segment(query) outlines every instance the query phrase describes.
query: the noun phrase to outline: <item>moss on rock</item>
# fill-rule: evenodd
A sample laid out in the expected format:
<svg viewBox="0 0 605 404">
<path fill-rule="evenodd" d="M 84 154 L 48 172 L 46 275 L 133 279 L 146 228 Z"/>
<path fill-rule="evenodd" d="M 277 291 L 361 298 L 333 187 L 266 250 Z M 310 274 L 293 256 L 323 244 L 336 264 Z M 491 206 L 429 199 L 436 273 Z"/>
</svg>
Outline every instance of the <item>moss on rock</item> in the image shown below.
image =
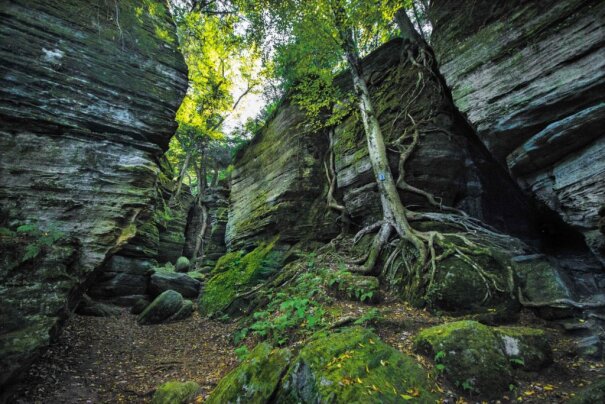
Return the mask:
<svg viewBox="0 0 605 404">
<path fill-rule="evenodd" d="M 512 368 L 502 349 L 500 340 L 489 327 L 474 321 L 466 320 L 439 325 L 426 329 L 420 332 L 415 341 L 416 349 L 432 357 L 436 356 L 440 357 L 439 362 L 444 365 L 444 371 L 447 378 L 458 387 L 488 397 L 494 397 L 505 391 L 513 380 Z"/>
<path fill-rule="evenodd" d="M 158 387 L 151 401 L 152 404 L 183 404 L 192 400 L 201 387 L 198 384 L 192 381 L 184 382 L 171 381 L 163 384 Z"/>
<path fill-rule="evenodd" d="M 524 369 L 533 371 L 538 370 L 552 362 L 552 351 L 547 333 L 543 330 L 526 327 L 499 327 L 494 329 L 495 333 L 499 336 L 502 342 L 504 353 L 514 365 L 520 366 Z"/>
<path fill-rule="evenodd" d="M 365 402 L 370 403 L 395 403 L 414 398 L 419 402 L 435 402 L 438 397 L 434 392 L 434 386 L 425 370 L 414 360 L 382 342 L 378 336 L 365 328 L 353 327 L 334 331 L 317 333 L 309 343 L 302 349 L 285 376 L 276 400 L 279 403 L 303 402 L 308 403 L 324 402 L 337 403 Z"/>
<path fill-rule="evenodd" d="M 443 366 L 447 378 L 458 387 L 474 392 L 486 397 L 494 397 L 505 391 L 513 379 L 513 367 L 520 367 L 526 370 L 537 370 L 552 362 L 552 352 L 547 335 L 543 330 L 525 327 L 490 327 L 474 321 L 465 320 L 444 324 L 426 329 L 420 332 L 415 341 L 416 349 L 435 358 Z"/>
<path fill-rule="evenodd" d="M 250 403 L 265 403 L 273 396 L 288 365 L 291 357 L 290 351 L 286 349 L 273 349 L 268 343 L 260 343 L 239 366 L 222 379 L 206 402 L 210 404 L 215 403 L 220 404 L 245 402 Z"/>
<path fill-rule="evenodd" d="M 271 243 L 262 244 L 247 254 L 240 251 L 228 253 L 219 259 L 211 274 L 211 278 L 207 284 L 199 302 L 201 314 L 210 316 L 214 315 L 226 309 L 233 301 L 239 292 L 244 291 L 266 278 L 277 269 L 281 260 L 279 253 L 273 251 L 276 242 L 275 238 Z"/>
</svg>

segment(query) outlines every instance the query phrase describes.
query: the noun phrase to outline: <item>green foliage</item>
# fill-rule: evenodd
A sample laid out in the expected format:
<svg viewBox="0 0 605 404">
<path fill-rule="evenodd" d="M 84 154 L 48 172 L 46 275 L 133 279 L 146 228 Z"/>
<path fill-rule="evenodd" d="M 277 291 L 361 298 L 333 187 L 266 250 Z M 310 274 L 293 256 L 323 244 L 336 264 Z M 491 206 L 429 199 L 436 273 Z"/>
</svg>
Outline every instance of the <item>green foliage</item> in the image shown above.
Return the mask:
<svg viewBox="0 0 605 404">
<path fill-rule="evenodd" d="M 439 351 L 435 354 L 434 359 L 435 363 L 435 368 L 439 374 L 444 372 L 446 368 L 444 364 L 442 363 L 441 363 L 446 356 L 446 355 L 445 351 Z"/>
<path fill-rule="evenodd" d="M 250 352 L 247 346 L 243 345 L 234 350 L 234 352 L 240 362 L 246 359 Z"/>
<path fill-rule="evenodd" d="M 7 237 L 12 237 L 23 238 L 26 243 L 24 249 L 24 253 L 22 257 L 22 261 L 25 261 L 36 258 L 44 249 L 49 248 L 59 240 L 64 237 L 64 233 L 58 230 L 55 225 L 50 225 L 44 230 L 40 229 L 36 223 L 27 223 L 17 226 L 18 227 L 13 231 L 7 228 L 0 228 L 0 234 Z"/>
<path fill-rule="evenodd" d="M 325 326 L 327 314 L 323 305 L 329 301 L 324 289 L 325 281 L 325 270 L 316 267 L 316 263 L 314 254 L 309 254 L 301 264 L 305 271 L 297 276 L 293 283 L 283 289 L 277 290 L 271 290 L 261 297 L 268 302 L 262 309 L 253 313 L 251 324 L 237 332 L 234 337 L 237 343 L 243 339 L 249 334 L 255 335 L 268 340 L 277 345 L 283 345 L 290 341 L 294 336 L 306 336 Z"/>
<path fill-rule="evenodd" d="M 521 367 L 525 366 L 525 361 L 521 358 L 509 358 L 510 362 L 514 365 L 521 366 Z"/>
</svg>

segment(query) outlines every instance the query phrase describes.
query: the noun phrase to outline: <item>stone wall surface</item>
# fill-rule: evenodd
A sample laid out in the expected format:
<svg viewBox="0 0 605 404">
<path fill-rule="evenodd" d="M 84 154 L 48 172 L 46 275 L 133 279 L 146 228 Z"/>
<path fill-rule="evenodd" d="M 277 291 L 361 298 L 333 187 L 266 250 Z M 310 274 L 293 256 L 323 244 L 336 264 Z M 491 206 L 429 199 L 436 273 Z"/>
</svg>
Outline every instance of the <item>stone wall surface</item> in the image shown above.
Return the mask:
<svg viewBox="0 0 605 404">
<path fill-rule="evenodd" d="M 431 19 L 434 27 L 433 45 L 440 60 L 440 68 L 451 89 L 455 103 L 475 127 L 480 138 L 502 165 L 506 165 L 523 189 L 560 215 L 565 221 L 581 232 L 594 254 L 605 264 L 605 237 L 598 229 L 599 211 L 605 204 L 605 95 L 605 3 L 601 1 L 579 0 L 556 1 L 552 0 L 496 2 L 486 0 L 476 1 L 437 0 L 432 2 Z"/>
<path fill-rule="evenodd" d="M 1 238 L 0 309 L 0 386 L 14 378 L 58 332 L 62 321 L 73 308 L 92 273 L 103 263 L 109 253 L 118 249 L 137 233 L 137 227 L 151 212 L 156 193 L 159 158 L 175 129 L 174 117 L 187 86 L 186 67 L 177 47 L 175 29 L 164 2 L 144 0 L 112 1 L 96 0 L 89 2 L 78 1 L 20 0 L 0 3 L 0 226 L 11 231 L 26 223 L 31 224 L 29 233 L 13 238 L 6 229 Z M 38 255 L 25 259 L 22 251 L 42 241 L 50 229 L 63 235 L 62 241 L 49 246 L 41 245 Z M 153 234 L 146 248 L 156 248 Z"/>
</svg>

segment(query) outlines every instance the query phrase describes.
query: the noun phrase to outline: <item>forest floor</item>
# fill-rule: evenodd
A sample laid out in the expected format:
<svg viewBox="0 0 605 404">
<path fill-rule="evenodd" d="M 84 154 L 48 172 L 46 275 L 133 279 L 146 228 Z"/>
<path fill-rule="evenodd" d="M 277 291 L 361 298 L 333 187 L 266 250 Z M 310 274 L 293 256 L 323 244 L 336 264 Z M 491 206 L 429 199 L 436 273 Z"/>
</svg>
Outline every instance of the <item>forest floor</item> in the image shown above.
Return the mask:
<svg viewBox="0 0 605 404">
<path fill-rule="evenodd" d="M 204 395 L 210 392 L 222 377 L 238 363 L 229 337 L 236 325 L 203 319 L 196 313 L 188 320 L 174 323 L 146 326 L 137 325 L 136 317 L 125 310 L 119 317 L 88 317 L 77 315 L 72 316 L 61 335 L 45 354 L 30 369 L 25 380 L 18 385 L 14 403 L 134 403 L 149 401 L 156 387 L 161 383 L 172 380 L 186 381 L 194 380 L 200 384 Z"/>
<path fill-rule="evenodd" d="M 203 389 L 198 401 L 202 401 L 225 374 L 237 364 L 231 337 L 237 327 L 236 323 L 225 323 L 201 318 L 196 312 L 193 318 L 181 322 L 149 326 L 138 326 L 135 316 L 125 311 L 118 317 L 97 318 L 75 315 L 69 320 L 63 333 L 44 355 L 31 368 L 23 382 L 16 386 L 16 397 L 13 403 L 136 403 L 149 401 L 158 385 L 169 380 L 196 381 Z M 553 341 L 554 363 L 539 373 L 520 372 L 515 376 L 519 383 L 512 390 L 493 402 L 560 403 L 567 401 L 577 391 L 605 373 L 602 362 L 580 359 L 571 354 L 571 340 L 528 311 L 524 311 L 518 324 L 549 329 Z M 384 341 L 398 349 L 417 358 L 429 370 L 433 365 L 431 361 L 413 352 L 413 338 L 420 329 L 451 320 L 446 317 L 437 317 L 403 303 L 387 300 L 376 306 L 340 301 L 333 304 L 343 315 L 357 317 L 373 307 L 377 307 L 387 320 L 376 325 L 376 331 Z M 444 395 L 444 403 L 464 403 L 475 402 L 472 397 L 458 397 L 441 377 L 437 380 Z"/>
</svg>

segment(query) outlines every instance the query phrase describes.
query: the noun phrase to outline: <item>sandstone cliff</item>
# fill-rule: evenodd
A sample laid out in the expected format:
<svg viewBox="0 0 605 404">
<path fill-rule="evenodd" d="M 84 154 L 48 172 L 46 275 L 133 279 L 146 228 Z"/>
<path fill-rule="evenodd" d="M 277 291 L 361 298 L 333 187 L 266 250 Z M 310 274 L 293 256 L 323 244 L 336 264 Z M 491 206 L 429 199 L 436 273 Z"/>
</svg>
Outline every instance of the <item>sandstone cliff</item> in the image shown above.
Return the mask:
<svg viewBox="0 0 605 404">
<path fill-rule="evenodd" d="M 8 230 L 29 223 L 20 237 L 2 236 L 1 302 L 0 385 L 10 379 L 48 343 L 60 328 L 60 324 L 78 299 L 89 275 L 102 264 L 109 252 L 117 249 L 137 233 L 136 224 L 151 213 L 159 171 L 158 160 L 175 129 L 174 116 L 187 87 L 185 63 L 177 50 L 174 25 L 163 2 L 138 0 L 82 2 L 74 0 L 62 1 L 29 0 L 16 2 L 2 2 L 0 12 L 0 225 Z M 39 254 L 24 260 L 23 250 L 37 243 L 51 230 L 63 238 L 52 246 L 40 246 Z"/>
<path fill-rule="evenodd" d="M 598 229 L 599 211 L 605 204 L 605 136 L 602 129 L 605 119 L 605 26 L 605 6 L 604 2 L 579 0 L 561 1 L 548 0 L 527 2 L 460 1 L 438 0 L 432 2 L 431 19 L 434 26 L 433 45 L 440 59 L 441 69 L 451 89 L 456 104 L 475 127 L 481 139 L 501 164 L 506 165 L 523 189 L 554 211 L 581 233 L 596 256 L 605 262 L 605 236 Z"/>
</svg>

